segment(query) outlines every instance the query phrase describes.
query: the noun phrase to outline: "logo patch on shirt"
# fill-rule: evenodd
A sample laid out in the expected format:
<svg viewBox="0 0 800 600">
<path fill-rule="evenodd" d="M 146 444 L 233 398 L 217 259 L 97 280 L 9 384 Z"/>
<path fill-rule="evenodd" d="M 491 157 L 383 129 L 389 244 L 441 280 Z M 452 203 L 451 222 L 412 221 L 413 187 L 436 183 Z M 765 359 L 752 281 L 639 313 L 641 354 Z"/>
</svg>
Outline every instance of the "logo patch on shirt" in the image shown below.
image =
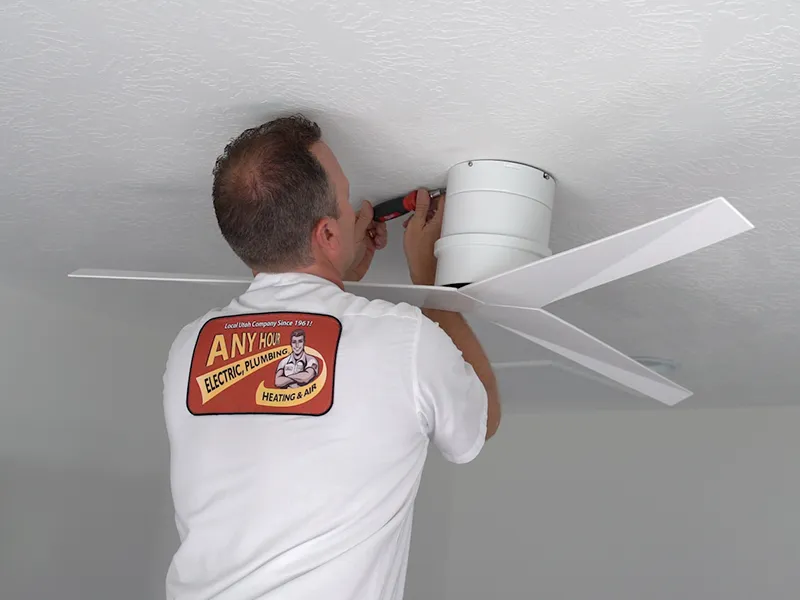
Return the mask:
<svg viewBox="0 0 800 600">
<path fill-rule="evenodd" d="M 259 414 L 324 415 L 332 408 L 335 365 L 342 324 L 333 316 L 307 313 L 282 312 L 238 315 L 211 319 L 200 330 L 192 358 L 187 397 L 187 409 L 195 415 Z"/>
</svg>

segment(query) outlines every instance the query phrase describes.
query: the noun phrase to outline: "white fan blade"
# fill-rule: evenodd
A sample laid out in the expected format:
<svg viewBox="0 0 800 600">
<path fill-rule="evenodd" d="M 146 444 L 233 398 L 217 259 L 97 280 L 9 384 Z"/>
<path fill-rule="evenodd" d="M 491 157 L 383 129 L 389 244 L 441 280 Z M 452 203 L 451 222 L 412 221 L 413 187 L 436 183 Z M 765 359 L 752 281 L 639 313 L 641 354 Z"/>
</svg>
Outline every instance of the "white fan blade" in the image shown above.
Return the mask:
<svg viewBox="0 0 800 600">
<path fill-rule="evenodd" d="M 554 367 L 555 363 L 550 360 L 538 360 L 534 359 L 532 360 L 514 361 L 492 362 L 491 366 L 494 371 L 509 369 L 520 368 Z"/>
<path fill-rule="evenodd" d="M 541 309 L 485 305 L 478 309 L 477 314 L 512 332 L 516 333 L 542 346 L 622 385 L 671 406 L 690 396 L 692 392 L 667 379 L 580 329 Z"/>
<path fill-rule="evenodd" d="M 182 282 L 221 284 L 248 284 L 252 282 L 253 277 L 237 277 L 210 275 L 201 275 L 136 271 L 92 269 L 78 269 L 67 276 L 74 278 L 108 279 L 123 280 L 136 280 Z"/>
<path fill-rule="evenodd" d="M 351 293 L 370 299 L 383 299 L 393 303 L 403 302 L 422 307 L 461 312 L 469 312 L 482 303 L 448 287 L 407 285 L 397 284 L 375 284 L 355 282 L 345 282 L 345 289 Z M 78 269 L 68 275 L 73 278 L 81 278 L 183 282 L 214 284 L 248 284 L 252 282 L 252 277 L 201 275 L 137 271 L 90 269 Z"/>
<path fill-rule="evenodd" d="M 500 304 L 537 308 L 578 293 L 653 267 L 752 229 L 753 225 L 724 199 L 720 197 L 637 227 L 552 256 L 461 288 L 461 292 L 488 304 Z"/>
<path fill-rule="evenodd" d="M 406 303 L 420 307 L 463 313 L 471 312 L 483 303 L 463 294 L 457 289 L 439 286 L 422 286 L 406 284 L 376 284 L 356 282 L 345 282 L 346 291 L 371 300 L 380 299 L 396 304 L 401 303 Z"/>
</svg>

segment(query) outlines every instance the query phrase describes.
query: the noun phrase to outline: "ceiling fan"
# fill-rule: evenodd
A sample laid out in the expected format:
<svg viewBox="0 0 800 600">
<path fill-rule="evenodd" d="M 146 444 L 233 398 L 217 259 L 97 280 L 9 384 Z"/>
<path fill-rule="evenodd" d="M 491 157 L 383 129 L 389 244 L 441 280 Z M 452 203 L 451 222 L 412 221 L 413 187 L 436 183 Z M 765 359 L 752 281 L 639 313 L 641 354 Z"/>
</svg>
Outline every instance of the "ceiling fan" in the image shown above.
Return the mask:
<svg viewBox="0 0 800 600">
<path fill-rule="evenodd" d="M 554 255 L 548 249 L 555 182 L 553 176 L 530 165 L 500 160 L 474 160 L 453 165 L 448 174 L 447 195 L 442 232 L 435 249 L 438 261 L 435 285 L 345 283 L 346 290 L 364 297 L 476 315 L 608 378 L 614 382 L 672 407 L 693 393 L 542 308 L 547 304 L 670 261 L 754 228 L 726 199 L 719 197 L 625 231 Z M 248 283 L 252 278 L 94 269 L 78 269 L 69 277 L 230 284 Z"/>
</svg>

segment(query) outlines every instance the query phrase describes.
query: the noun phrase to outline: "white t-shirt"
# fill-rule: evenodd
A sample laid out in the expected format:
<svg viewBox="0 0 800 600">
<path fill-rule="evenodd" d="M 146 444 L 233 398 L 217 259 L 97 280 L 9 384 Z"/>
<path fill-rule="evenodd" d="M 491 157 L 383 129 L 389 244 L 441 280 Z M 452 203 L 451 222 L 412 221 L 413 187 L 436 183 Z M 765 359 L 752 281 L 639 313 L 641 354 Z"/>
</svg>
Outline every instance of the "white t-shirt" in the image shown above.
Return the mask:
<svg viewBox="0 0 800 600">
<path fill-rule="evenodd" d="M 167 599 L 398 600 L 403 597 L 414 503 L 430 439 L 450 462 L 465 463 L 476 457 L 485 441 L 488 402 L 484 387 L 448 336 L 414 306 L 367 300 L 345 292 L 324 279 L 304 274 L 259 274 L 244 295 L 183 328 L 172 345 L 164 378 L 164 406 L 171 451 L 171 484 L 180 543 L 166 579 Z M 291 389 L 277 366 L 298 351 L 291 345 L 302 337 L 303 351 L 318 367 L 294 373 Z"/>
<path fill-rule="evenodd" d="M 280 361 L 277 367 L 277 373 L 282 373 L 286 376 L 290 376 L 306 370 L 311 369 L 318 373 L 319 369 L 318 363 L 316 358 L 308 355 L 303 351 L 298 357 L 293 353 Z M 300 383 L 294 382 L 279 386 L 284 387 L 293 388 L 300 387 Z"/>
</svg>

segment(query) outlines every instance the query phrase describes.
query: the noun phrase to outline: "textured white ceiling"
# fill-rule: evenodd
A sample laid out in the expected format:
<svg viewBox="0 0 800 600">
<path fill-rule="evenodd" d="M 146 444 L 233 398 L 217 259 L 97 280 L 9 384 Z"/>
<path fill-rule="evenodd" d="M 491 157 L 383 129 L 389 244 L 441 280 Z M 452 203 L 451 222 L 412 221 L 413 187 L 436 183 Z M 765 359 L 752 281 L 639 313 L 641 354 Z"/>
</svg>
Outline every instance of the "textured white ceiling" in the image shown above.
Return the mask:
<svg viewBox="0 0 800 600">
<path fill-rule="evenodd" d="M 373 3 L 361 0 L 331 2 L 88 0 L 60 3 L 42 0 L 6 2 L 0 8 L 0 252 L 5 281 L 38 278 L 55 287 L 96 284 L 68 282 L 63 275 L 78 267 L 217 273 L 244 272 L 216 232 L 209 196 L 211 166 L 226 141 L 242 129 L 287 110 L 302 110 L 319 120 L 351 180 L 354 200 L 383 198 L 422 184 L 442 184 L 449 165 L 470 158 L 504 158 L 532 163 L 553 173 L 558 181 L 551 247 L 557 252 L 719 195 L 726 195 L 758 229 L 690 257 L 560 303 L 553 311 L 628 353 L 668 356 L 683 364 L 675 379 L 698 392 L 692 404 L 706 406 L 800 403 L 798 294 L 800 285 L 800 10 L 796 1 L 626 0 L 615 1 L 435 0 Z M 162 307 L 132 283 L 113 288 L 122 319 L 157 314 Z M 398 235 L 377 262 L 373 280 L 404 280 Z M 517 371 L 506 378 L 515 393 L 536 395 L 536 375 Z M 178 305 L 195 291 L 175 285 L 163 291 Z M 169 321 L 174 328 L 203 308 L 196 303 Z M 584 385 L 580 394 L 608 396 L 608 390 Z M 543 355 L 520 348 L 511 354 L 527 359 Z M 488 344 L 508 348 L 506 341 L 483 334 Z"/>
</svg>

